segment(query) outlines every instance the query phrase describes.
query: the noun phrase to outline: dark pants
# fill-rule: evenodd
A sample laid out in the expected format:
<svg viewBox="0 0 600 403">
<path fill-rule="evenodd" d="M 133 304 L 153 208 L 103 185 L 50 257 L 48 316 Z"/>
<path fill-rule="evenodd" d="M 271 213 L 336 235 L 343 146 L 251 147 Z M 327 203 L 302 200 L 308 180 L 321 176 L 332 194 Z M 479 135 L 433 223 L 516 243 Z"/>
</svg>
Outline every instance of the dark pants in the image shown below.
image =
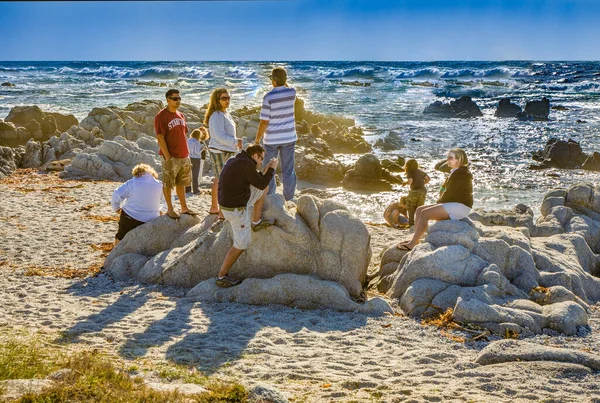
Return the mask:
<svg viewBox="0 0 600 403">
<path fill-rule="evenodd" d="M 414 190 L 409 191 L 406 202 L 409 221 L 409 225 L 412 226 L 414 225 L 414 218 L 415 212 L 417 207 L 424 205 L 426 196 L 426 190 L 422 189 Z"/>
<path fill-rule="evenodd" d="M 192 186 L 190 187 L 191 186 L 186 187 L 185 191 L 187 192 L 191 192 L 193 188 L 193 193 L 199 193 L 199 172 L 201 160 L 200 158 L 189 158 L 191 159 L 192 167 L 191 174 L 192 172 Z"/>
<path fill-rule="evenodd" d="M 120 242 L 127 233 L 137 227 L 145 223 L 140 221 L 133 218 L 126 214 L 124 210 L 121 210 L 121 212 L 118 227 L 118 231 L 115 237 L 117 238 Z"/>
</svg>

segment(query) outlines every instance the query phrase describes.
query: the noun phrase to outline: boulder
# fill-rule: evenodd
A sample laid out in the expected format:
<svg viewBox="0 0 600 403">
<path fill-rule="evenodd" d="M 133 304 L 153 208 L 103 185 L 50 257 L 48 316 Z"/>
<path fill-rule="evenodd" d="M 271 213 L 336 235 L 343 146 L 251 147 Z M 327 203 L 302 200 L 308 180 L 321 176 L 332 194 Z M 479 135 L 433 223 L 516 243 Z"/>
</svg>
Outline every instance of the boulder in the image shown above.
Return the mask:
<svg viewBox="0 0 600 403">
<path fill-rule="evenodd" d="M 45 141 L 52 135 L 54 135 L 57 129 L 55 118 L 51 113 L 44 112 L 37 106 L 17 106 L 12 108 L 5 120 L 5 121 L 14 123 L 16 125 L 24 127 L 29 131 L 33 138 L 39 141 Z"/>
<path fill-rule="evenodd" d="M 522 112 L 521 107 L 511 102 L 509 98 L 503 98 L 499 101 L 499 105 L 495 113 L 495 117 L 506 117 L 513 118 L 517 117 L 520 112 Z"/>
<path fill-rule="evenodd" d="M 388 171 L 382 168 L 381 164 L 375 155 L 371 154 L 367 154 L 360 157 L 353 167 L 348 170 L 345 174 L 342 183 L 343 187 L 350 190 L 369 191 L 377 192 L 382 191 L 388 191 L 392 189 L 392 183 L 401 183 L 400 179 L 391 175 Z"/>
<path fill-rule="evenodd" d="M 559 140 L 555 138 L 551 138 L 547 142 L 543 151 L 534 154 L 533 159 L 542 162 L 546 167 L 567 168 L 579 168 L 585 161 L 587 157 L 583 152 L 579 143 L 571 139 L 567 141 Z"/>
<path fill-rule="evenodd" d="M 77 119 L 76 119 L 74 115 L 65 115 L 58 113 L 48 113 L 55 119 L 56 127 L 60 132 L 64 132 L 68 130 L 73 126 L 77 126 L 79 123 Z"/>
<path fill-rule="evenodd" d="M 448 104 L 437 100 L 426 108 L 423 113 L 428 114 L 432 114 L 449 117 L 455 117 L 466 118 L 483 116 L 482 112 L 474 101 L 470 97 L 466 95 L 452 101 Z"/>
<path fill-rule="evenodd" d="M 13 124 L 15 123 L 0 120 L 0 146 L 16 147 L 17 146 L 26 144 L 29 139 L 34 138 L 34 136 L 24 127 Z M 35 133 L 39 137 L 41 133 Z"/>
<path fill-rule="evenodd" d="M 42 166 L 42 145 L 38 142 L 32 139 L 26 143 L 25 148 L 25 154 L 22 159 L 20 167 L 25 168 L 36 168 Z"/>
<path fill-rule="evenodd" d="M 583 169 L 593 171 L 600 172 L 600 153 L 596 152 L 594 152 L 591 156 L 587 157 L 582 166 Z"/>
<path fill-rule="evenodd" d="M 486 212 L 475 212 L 469 216 L 480 220 L 440 221 L 430 226 L 425 241 L 409 252 L 399 251 L 393 246 L 382 254 L 380 271 L 371 284 L 392 298 L 397 298 L 403 311 L 412 316 L 432 315 L 452 309 L 454 320 L 460 323 L 471 323 L 488 328 L 493 333 L 502 334 L 506 331 L 541 333 L 547 328 L 569 335 L 577 334 L 578 328 L 588 324 L 589 304 L 600 301 L 600 279 L 594 275 L 600 271 L 600 257 L 594 253 L 594 247 L 600 247 L 600 221 L 595 221 L 587 215 L 575 213 L 572 209 L 561 204 L 561 199 L 569 201 L 569 191 L 553 190 L 545 196 L 546 205 L 542 219 L 551 220 L 561 234 L 530 238 L 530 232 L 538 232 L 539 223 L 533 224 L 531 210 L 522 205 L 504 214 L 496 211 L 496 219 Z M 572 202 L 595 208 L 595 189 L 580 185 L 571 187 Z M 511 224 L 518 228 L 509 227 L 504 224 Z"/>
<path fill-rule="evenodd" d="M 10 175 L 14 172 L 17 168 L 15 161 L 15 156 L 12 148 L 0 146 L 0 178 Z"/>
<path fill-rule="evenodd" d="M 4 82 L 0 84 L 0 86 L 5 87 L 15 87 L 16 85 L 12 83 L 7 81 L 8 82 Z"/>
<path fill-rule="evenodd" d="M 547 98 L 543 97 L 541 101 L 533 101 L 527 102 L 525 107 L 524 112 L 531 116 L 537 121 L 544 121 L 548 120 L 550 109 L 550 102 Z"/>
<path fill-rule="evenodd" d="M 394 131 L 390 131 L 383 139 L 378 139 L 374 145 L 384 151 L 392 151 L 400 149 L 404 147 L 404 143 L 400 136 L 399 132 Z"/>
<path fill-rule="evenodd" d="M 364 224 L 349 213 L 345 207 L 331 201 L 303 195 L 298 198 L 295 210 L 288 210 L 281 195 L 269 195 L 264 203 L 263 218 L 277 220 L 275 225 L 252 234 L 253 238 L 249 247 L 232 267 L 231 274 L 241 278 L 269 279 L 279 274 L 289 273 L 301 275 L 311 275 L 321 280 L 333 281 L 343 286 L 351 297 L 358 297 L 361 293 L 371 255 L 370 236 Z M 137 263 L 134 268 L 129 262 L 127 272 L 136 273 L 135 278 L 146 283 L 158 283 L 191 288 L 216 276 L 224 258 L 232 243 L 231 229 L 228 222 L 215 222 L 214 218 L 208 217 L 202 222 L 193 222 L 187 218 L 174 223 L 167 217 L 160 217 L 133 230 L 111 251 L 104 265 L 111 272 L 124 272 L 120 267 L 125 256 L 132 253 L 150 258 L 140 267 L 144 260 L 140 258 L 129 260 Z M 302 300 L 301 296 L 296 294 L 295 299 Z"/>
</svg>

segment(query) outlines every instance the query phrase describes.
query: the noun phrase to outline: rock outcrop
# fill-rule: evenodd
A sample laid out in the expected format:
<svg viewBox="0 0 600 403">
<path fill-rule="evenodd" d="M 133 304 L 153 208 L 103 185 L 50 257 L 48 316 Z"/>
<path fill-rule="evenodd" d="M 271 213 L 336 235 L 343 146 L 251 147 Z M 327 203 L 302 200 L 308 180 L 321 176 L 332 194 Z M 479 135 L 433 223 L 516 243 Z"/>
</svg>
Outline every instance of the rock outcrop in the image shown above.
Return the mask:
<svg viewBox="0 0 600 403">
<path fill-rule="evenodd" d="M 26 144 L 31 138 L 37 141 L 45 141 L 54 135 L 67 130 L 72 126 L 78 124 L 77 119 L 72 115 L 63 115 L 59 113 L 51 113 L 42 111 L 38 106 L 19 106 L 12 108 L 5 120 L 4 124 L 0 128 L 0 141 L 2 145 L 14 146 Z M 5 124 L 8 122 L 13 123 L 13 126 Z M 20 130 L 16 127 L 23 128 Z"/>
<path fill-rule="evenodd" d="M 547 98 L 543 97 L 541 101 L 531 101 L 527 103 L 525 107 L 524 112 L 533 117 L 534 120 L 539 121 L 547 121 L 549 116 L 550 108 L 550 102 Z"/>
<path fill-rule="evenodd" d="M 600 301 L 600 257 L 596 254 L 600 249 L 600 187 L 588 184 L 576 184 L 565 190 L 554 190 L 547 193 L 541 208 L 542 215 L 534 225 L 532 211 L 524 206 L 518 206 L 509 214 L 482 212 L 474 212 L 469 217 L 481 220 L 441 221 L 430 226 L 425 242 L 418 245 L 410 252 L 402 252 L 393 247 L 383 253 L 380 272 L 372 282 L 390 297 L 399 299 L 401 308 L 409 315 L 418 316 L 436 314 L 452 308 L 454 321 L 481 325 L 498 334 L 531 332 L 538 334 L 548 329 L 571 335 L 577 334 L 579 327 L 588 325 L 589 304 Z"/>
<path fill-rule="evenodd" d="M 554 167 L 564 169 L 573 169 L 582 168 L 586 162 L 586 168 L 595 168 L 595 158 L 592 154 L 592 159 L 588 160 L 589 156 L 584 153 L 579 143 L 571 139 L 566 141 L 555 138 L 551 138 L 547 142 L 543 150 L 534 153 L 532 157 L 534 160 L 541 163 L 541 165 L 531 166 L 532 169 L 540 169 Z"/>
<path fill-rule="evenodd" d="M 499 101 L 499 105 L 495 113 L 495 117 L 503 117 L 514 118 L 518 116 L 522 111 L 521 107 L 511 102 L 509 98 L 504 98 Z"/>
<path fill-rule="evenodd" d="M 342 183 L 343 187 L 350 190 L 367 191 L 379 192 L 380 191 L 388 191 L 392 189 L 392 184 L 396 184 L 401 183 L 401 179 L 391 174 L 389 171 L 382 167 L 380 162 L 374 154 L 367 154 L 360 157 L 353 167 L 346 172 Z"/>
<path fill-rule="evenodd" d="M 0 146 L 0 178 L 7 176 L 13 173 L 17 168 L 15 161 L 15 156 L 12 148 Z"/>
<path fill-rule="evenodd" d="M 228 222 L 223 223 L 210 216 L 201 221 L 196 217 L 183 217 L 175 223 L 167 217 L 160 217 L 133 230 L 116 246 L 107 258 L 104 266 L 118 279 L 135 278 L 145 283 L 159 283 L 194 289 L 189 294 L 193 298 L 222 301 L 231 300 L 255 304 L 282 303 L 306 308 L 323 307 L 347 310 L 385 310 L 383 302 L 374 302 L 366 309 L 351 304 L 350 297 L 358 297 L 361 293 L 371 255 L 370 236 L 364 224 L 340 205 L 328 200 L 320 200 L 310 196 L 299 196 L 296 208 L 287 209 L 281 195 L 271 195 L 266 199 L 263 217 L 276 220 L 276 225 L 254 233 L 252 243 L 231 269 L 231 274 L 246 279 L 237 291 L 216 290 L 213 283 L 224 258 L 232 243 L 231 229 Z"/>
<path fill-rule="evenodd" d="M 436 101 L 424 109 L 424 114 L 433 114 L 446 117 L 455 117 L 466 118 L 483 116 L 482 112 L 474 101 L 470 97 L 465 95 L 448 103 L 444 103 L 440 101 Z"/>
</svg>

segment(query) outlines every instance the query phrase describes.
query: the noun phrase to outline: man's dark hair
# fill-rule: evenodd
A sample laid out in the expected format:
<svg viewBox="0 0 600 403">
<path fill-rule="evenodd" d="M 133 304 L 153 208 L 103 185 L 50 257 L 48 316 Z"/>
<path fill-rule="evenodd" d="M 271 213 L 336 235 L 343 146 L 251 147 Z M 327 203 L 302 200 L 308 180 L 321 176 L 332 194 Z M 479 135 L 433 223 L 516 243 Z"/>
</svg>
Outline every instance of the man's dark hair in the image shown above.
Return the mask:
<svg viewBox="0 0 600 403">
<path fill-rule="evenodd" d="M 275 67 L 272 71 L 271 75 L 270 77 L 276 82 L 277 86 L 282 86 L 286 84 L 287 80 L 287 71 L 282 67 Z"/>
<path fill-rule="evenodd" d="M 173 94 L 178 94 L 180 93 L 179 90 L 175 89 L 170 89 L 165 93 L 166 98 L 170 98 Z"/>
<path fill-rule="evenodd" d="M 256 154 L 261 154 L 266 151 L 265 150 L 260 144 L 253 144 L 249 146 L 248 146 L 246 150 L 246 154 L 247 153 L 249 157 L 251 157 Z"/>
</svg>

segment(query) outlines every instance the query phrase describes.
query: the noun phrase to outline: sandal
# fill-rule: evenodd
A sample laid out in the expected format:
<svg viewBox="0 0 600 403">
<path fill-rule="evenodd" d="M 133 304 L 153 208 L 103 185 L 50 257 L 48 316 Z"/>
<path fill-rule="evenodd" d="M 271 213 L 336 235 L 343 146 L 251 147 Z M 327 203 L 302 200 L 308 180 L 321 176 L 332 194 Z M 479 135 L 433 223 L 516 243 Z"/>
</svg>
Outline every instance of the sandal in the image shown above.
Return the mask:
<svg viewBox="0 0 600 403">
<path fill-rule="evenodd" d="M 216 281 L 216 285 L 219 287 L 223 288 L 227 288 L 238 285 L 243 281 L 241 280 L 237 280 L 227 276 L 221 278 L 217 277 Z"/>
<path fill-rule="evenodd" d="M 218 215 L 219 213 L 219 211 L 215 212 L 213 212 L 209 211 L 208 214 L 211 215 Z"/>
<path fill-rule="evenodd" d="M 399 244 L 395 246 L 398 250 L 405 251 L 412 251 L 412 248 L 409 247 L 408 244 Z"/>
<path fill-rule="evenodd" d="M 166 215 L 170 218 L 176 220 L 180 218 L 180 215 L 173 211 L 170 213 L 167 211 Z"/>
<path fill-rule="evenodd" d="M 198 213 L 191 210 L 187 210 L 187 211 L 180 213 L 183 214 L 184 214 L 192 216 L 196 216 L 200 215 Z"/>
</svg>

